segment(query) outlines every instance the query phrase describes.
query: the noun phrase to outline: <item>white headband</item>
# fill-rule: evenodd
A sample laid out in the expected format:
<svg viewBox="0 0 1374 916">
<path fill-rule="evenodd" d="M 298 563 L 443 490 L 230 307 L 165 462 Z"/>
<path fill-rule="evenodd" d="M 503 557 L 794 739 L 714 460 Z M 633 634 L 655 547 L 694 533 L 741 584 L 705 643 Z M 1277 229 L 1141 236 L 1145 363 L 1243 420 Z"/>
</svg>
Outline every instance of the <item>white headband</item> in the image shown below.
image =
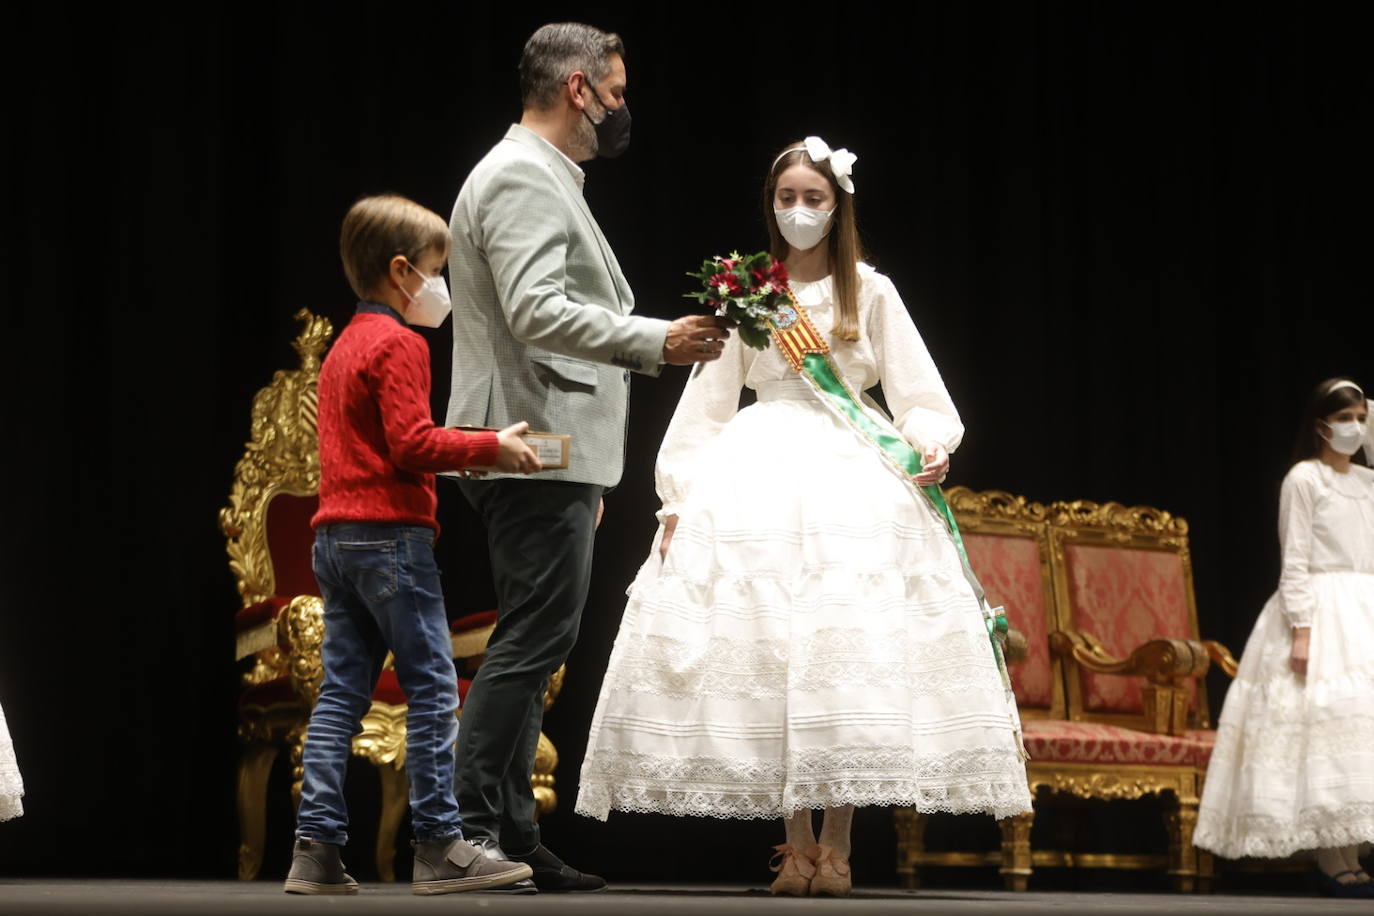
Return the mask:
<svg viewBox="0 0 1374 916">
<path fill-rule="evenodd" d="M 803 143 L 803 147 L 793 147 L 785 150 L 777 156 L 770 167 L 770 171 L 787 154 L 804 149 L 814 164 L 828 160 L 837 185 L 848 193 L 853 194 L 855 189 L 851 178 L 853 163 L 858 159 L 856 155 L 843 148 L 832 151 L 826 142 L 817 136 L 807 136 Z"/>
<path fill-rule="evenodd" d="M 1354 388 L 1362 397 L 1364 393 L 1360 386 L 1349 380 L 1339 380 L 1331 385 L 1326 393 L 1329 395 L 1340 389 L 1346 387 Z"/>
</svg>

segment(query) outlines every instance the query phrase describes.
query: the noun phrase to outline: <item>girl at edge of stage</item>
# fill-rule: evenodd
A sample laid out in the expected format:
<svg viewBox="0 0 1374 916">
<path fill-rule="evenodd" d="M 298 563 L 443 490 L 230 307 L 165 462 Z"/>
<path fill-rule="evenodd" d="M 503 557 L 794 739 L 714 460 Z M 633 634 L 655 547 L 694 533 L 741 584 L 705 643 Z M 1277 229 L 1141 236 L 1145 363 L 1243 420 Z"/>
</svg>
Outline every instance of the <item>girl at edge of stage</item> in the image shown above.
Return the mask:
<svg viewBox="0 0 1374 916">
<path fill-rule="evenodd" d="M 0 707 L 0 821 L 16 818 L 23 814 L 22 798 L 24 793 L 23 784 L 3 710 Z"/>
<path fill-rule="evenodd" d="M 1279 587 L 1260 612 L 1225 700 L 1199 812 L 1194 844 L 1226 857 L 1282 858 L 1304 849 L 1314 854 L 1324 895 L 1374 897 L 1374 885 L 1358 860 L 1359 844 L 1374 841 L 1374 588 L 1374 472 L 1352 460 L 1361 447 L 1374 456 L 1368 421 L 1370 406 L 1360 385 L 1347 377 L 1324 380 L 1309 397 L 1299 425 L 1293 463 L 1281 486 L 1279 513 L 1282 565 Z"/>
</svg>

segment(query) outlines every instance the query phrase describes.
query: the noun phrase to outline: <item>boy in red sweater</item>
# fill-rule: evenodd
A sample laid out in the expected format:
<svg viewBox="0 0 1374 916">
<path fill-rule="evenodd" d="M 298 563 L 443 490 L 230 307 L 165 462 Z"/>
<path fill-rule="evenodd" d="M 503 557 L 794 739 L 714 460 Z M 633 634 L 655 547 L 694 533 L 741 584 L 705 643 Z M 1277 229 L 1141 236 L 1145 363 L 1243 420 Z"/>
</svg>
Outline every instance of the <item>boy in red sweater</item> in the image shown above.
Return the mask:
<svg viewBox="0 0 1374 916">
<path fill-rule="evenodd" d="M 415 839 L 414 893 L 433 894 L 508 886 L 531 876 L 529 865 L 487 858 L 480 848 L 464 841 L 452 784 L 458 693 L 441 585 L 431 546 L 437 532 L 434 472 L 462 469 L 528 473 L 541 468 L 524 439 L 525 422 L 497 432 L 464 432 L 434 426 L 429 407 L 430 377 L 428 343 L 406 325 L 437 327 L 452 308 L 442 275 L 451 234 L 444 219 L 403 197 L 383 196 L 360 199 L 344 218 L 340 247 L 345 274 L 362 301 L 322 364 L 318 389 L 321 478 L 313 561 L 325 606 L 324 683 L 308 727 L 296 840 L 286 892 L 310 894 L 356 894 L 358 884 L 344 871 L 339 848 L 348 842 L 343 786 L 352 743 L 389 650 L 408 705 L 406 766 Z"/>
</svg>

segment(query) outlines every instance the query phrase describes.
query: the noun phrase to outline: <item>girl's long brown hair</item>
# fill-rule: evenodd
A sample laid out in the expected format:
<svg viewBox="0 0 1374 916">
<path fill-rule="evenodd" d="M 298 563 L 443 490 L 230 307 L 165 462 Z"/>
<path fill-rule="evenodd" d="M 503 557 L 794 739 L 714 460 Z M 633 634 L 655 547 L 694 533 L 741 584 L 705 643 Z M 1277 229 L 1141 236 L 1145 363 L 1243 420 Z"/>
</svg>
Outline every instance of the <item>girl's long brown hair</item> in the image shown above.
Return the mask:
<svg viewBox="0 0 1374 916">
<path fill-rule="evenodd" d="M 826 238 L 829 262 L 838 310 L 834 333 L 841 339 L 852 341 L 859 340 L 858 299 L 859 278 L 856 264 L 865 258 L 859 237 L 852 194 L 838 187 L 828 161 L 815 163 L 806 151 L 803 143 L 799 142 L 788 146 L 771 168 L 763 189 L 762 205 L 770 240 L 770 255 L 781 261 L 789 251 L 789 246 L 780 233 L 774 213 L 774 197 L 779 176 L 793 165 L 803 164 L 827 178 L 836 199 L 830 230 Z"/>
</svg>

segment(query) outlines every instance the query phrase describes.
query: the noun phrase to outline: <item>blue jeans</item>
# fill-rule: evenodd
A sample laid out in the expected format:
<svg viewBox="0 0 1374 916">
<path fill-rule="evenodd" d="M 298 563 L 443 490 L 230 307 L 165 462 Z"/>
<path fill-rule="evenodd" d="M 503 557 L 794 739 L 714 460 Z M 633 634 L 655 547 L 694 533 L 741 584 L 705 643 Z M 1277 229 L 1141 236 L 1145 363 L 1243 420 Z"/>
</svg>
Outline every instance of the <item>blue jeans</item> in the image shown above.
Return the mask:
<svg viewBox="0 0 1374 916">
<path fill-rule="evenodd" d="M 406 764 L 414 838 L 423 842 L 461 837 L 461 820 L 452 789 L 458 701 L 457 682 L 439 575 L 432 551 L 434 531 L 428 527 L 378 524 L 333 524 L 317 528 L 312 562 L 324 601 L 323 687 L 309 723 L 304 751 L 304 773 L 296 836 L 341 846 L 347 843 L 347 811 L 342 792 L 353 739 L 367 710 L 388 649 L 392 652 L 399 685 L 408 699 Z"/>
</svg>

